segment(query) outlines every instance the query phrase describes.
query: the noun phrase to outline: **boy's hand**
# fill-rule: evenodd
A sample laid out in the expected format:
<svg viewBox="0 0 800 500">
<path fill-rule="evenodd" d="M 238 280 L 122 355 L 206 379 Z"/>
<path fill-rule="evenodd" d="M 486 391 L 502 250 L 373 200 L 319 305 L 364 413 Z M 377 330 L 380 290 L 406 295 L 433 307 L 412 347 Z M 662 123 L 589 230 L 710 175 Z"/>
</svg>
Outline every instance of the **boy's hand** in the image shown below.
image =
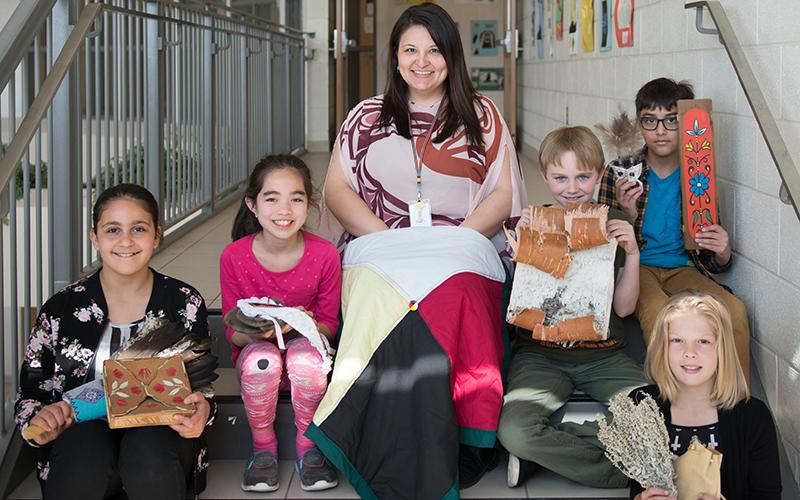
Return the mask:
<svg viewBox="0 0 800 500">
<path fill-rule="evenodd" d="M 615 181 L 616 191 L 616 198 L 619 205 L 623 211 L 634 219 L 635 221 L 638 216 L 637 203 L 643 192 L 643 187 L 637 183 L 625 178 L 620 178 Z"/>
<path fill-rule="evenodd" d="M 617 241 L 619 246 L 624 249 L 627 255 L 635 255 L 639 254 L 639 248 L 635 236 L 633 226 L 625 220 L 615 219 L 607 221 L 606 229 L 609 238 L 615 238 Z"/>
<path fill-rule="evenodd" d="M 700 229 L 695 238 L 696 241 L 700 248 L 714 252 L 714 259 L 718 265 L 724 265 L 728 263 L 731 257 L 730 241 L 728 232 L 721 225 L 710 225 Z"/>
<path fill-rule="evenodd" d="M 524 208 L 515 228 L 515 231 L 522 227 L 527 227 L 531 225 L 532 219 L 532 210 L 530 206 Z"/>
</svg>

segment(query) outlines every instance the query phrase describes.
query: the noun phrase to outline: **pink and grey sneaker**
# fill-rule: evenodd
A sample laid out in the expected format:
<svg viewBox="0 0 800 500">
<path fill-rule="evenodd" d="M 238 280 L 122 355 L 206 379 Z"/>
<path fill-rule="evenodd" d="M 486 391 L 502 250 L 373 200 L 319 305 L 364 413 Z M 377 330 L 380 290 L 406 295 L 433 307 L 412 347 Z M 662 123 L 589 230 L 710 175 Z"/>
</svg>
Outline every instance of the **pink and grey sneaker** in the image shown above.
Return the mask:
<svg viewBox="0 0 800 500">
<path fill-rule="evenodd" d="M 317 491 L 329 489 L 338 485 L 338 479 L 336 471 L 327 459 L 323 455 L 318 448 L 312 448 L 305 453 L 300 460 L 296 461 L 296 471 L 300 479 L 300 484 L 303 491 Z"/>
</svg>

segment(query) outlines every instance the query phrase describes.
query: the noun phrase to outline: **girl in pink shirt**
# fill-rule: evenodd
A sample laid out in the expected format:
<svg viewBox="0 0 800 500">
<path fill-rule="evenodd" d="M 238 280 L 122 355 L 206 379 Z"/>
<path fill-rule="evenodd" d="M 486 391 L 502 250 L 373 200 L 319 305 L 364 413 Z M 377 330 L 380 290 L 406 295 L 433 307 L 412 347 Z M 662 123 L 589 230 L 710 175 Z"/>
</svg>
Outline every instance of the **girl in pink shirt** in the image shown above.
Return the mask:
<svg viewBox="0 0 800 500">
<path fill-rule="evenodd" d="M 341 287 L 341 265 L 336 248 L 329 242 L 303 230 L 313 193 L 310 171 L 303 161 L 292 155 L 273 155 L 264 158 L 253 168 L 232 232 L 233 242 L 224 249 L 220 258 L 220 276 L 223 316 L 236 305 L 239 299 L 267 296 L 304 311 L 313 318 L 320 333 L 332 341 L 338 328 Z M 327 387 L 327 377 L 322 368 L 323 358 L 305 337 L 299 336 L 287 342 L 285 353 L 279 350 L 275 341 L 275 332 L 271 329 L 254 336 L 235 331 L 226 326 L 226 336 L 231 345 L 245 407 L 252 433 L 253 454 L 245 469 L 241 488 L 246 491 L 273 491 L 278 489 L 277 439 L 274 430 L 278 391 L 282 384 L 290 386 L 296 426 L 297 471 L 303 490 L 319 490 L 334 487 L 338 482 L 335 471 L 312 442 L 303 435 Z M 289 333 L 291 327 L 286 325 L 283 334 Z"/>
</svg>

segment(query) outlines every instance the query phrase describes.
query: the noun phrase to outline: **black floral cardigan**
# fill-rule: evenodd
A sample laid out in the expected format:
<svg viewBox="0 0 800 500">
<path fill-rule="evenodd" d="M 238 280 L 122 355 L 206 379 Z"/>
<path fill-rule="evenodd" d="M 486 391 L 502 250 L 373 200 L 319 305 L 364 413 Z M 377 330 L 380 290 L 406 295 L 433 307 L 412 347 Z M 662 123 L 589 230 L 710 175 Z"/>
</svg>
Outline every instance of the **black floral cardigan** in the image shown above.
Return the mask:
<svg viewBox="0 0 800 500">
<path fill-rule="evenodd" d="M 44 406 L 60 401 L 64 392 L 85 383 L 87 374 L 91 368 L 95 352 L 107 324 L 108 308 L 97 272 L 66 287 L 52 296 L 42 307 L 30 335 L 20 374 L 20 385 L 15 404 L 15 418 L 20 431 L 26 428 L 35 414 Z M 188 331 L 197 336 L 209 336 L 207 311 L 202 296 L 192 287 L 178 280 L 161 274 L 151 269 L 154 275 L 152 291 L 144 319 L 166 318 L 170 321 L 183 323 Z M 196 441 L 196 452 L 194 489 L 197 494 L 205 488 L 205 473 L 208 464 L 205 444 L 202 438 Z M 39 480 L 45 481 L 49 470 L 47 446 L 37 464 Z"/>
</svg>

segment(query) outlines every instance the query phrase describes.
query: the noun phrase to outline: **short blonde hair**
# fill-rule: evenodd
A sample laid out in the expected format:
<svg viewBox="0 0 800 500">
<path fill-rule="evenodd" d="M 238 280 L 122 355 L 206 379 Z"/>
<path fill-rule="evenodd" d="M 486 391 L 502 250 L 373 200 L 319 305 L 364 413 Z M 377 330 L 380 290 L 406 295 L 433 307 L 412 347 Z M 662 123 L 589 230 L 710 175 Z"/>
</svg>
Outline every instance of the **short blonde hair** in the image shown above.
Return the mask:
<svg viewBox="0 0 800 500">
<path fill-rule="evenodd" d="M 645 365 L 648 375 L 658 386 L 663 399 L 667 401 L 674 401 L 679 390 L 677 379 L 670 369 L 668 356 L 670 322 L 677 316 L 689 313 L 696 313 L 705 318 L 715 335 L 717 350 L 717 370 L 711 396 L 712 403 L 719 409 L 729 410 L 738 403 L 749 398 L 749 390 L 735 349 L 730 313 L 722 301 L 710 293 L 689 291 L 672 296 L 658 314 L 649 343 Z"/>
<path fill-rule="evenodd" d="M 590 129 L 584 126 L 575 126 L 571 127 L 562 127 L 554 130 L 547 134 L 539 149 L 539 165 L 541 173 L 545 176 L 548 165 L 560 165 L 560 158 L 566 151 L 571 151 L 575 154 L 580 170 L 593 170 L 601 174 L 605 166 L 603 150 L 599 140 Z"/>
</svg>

